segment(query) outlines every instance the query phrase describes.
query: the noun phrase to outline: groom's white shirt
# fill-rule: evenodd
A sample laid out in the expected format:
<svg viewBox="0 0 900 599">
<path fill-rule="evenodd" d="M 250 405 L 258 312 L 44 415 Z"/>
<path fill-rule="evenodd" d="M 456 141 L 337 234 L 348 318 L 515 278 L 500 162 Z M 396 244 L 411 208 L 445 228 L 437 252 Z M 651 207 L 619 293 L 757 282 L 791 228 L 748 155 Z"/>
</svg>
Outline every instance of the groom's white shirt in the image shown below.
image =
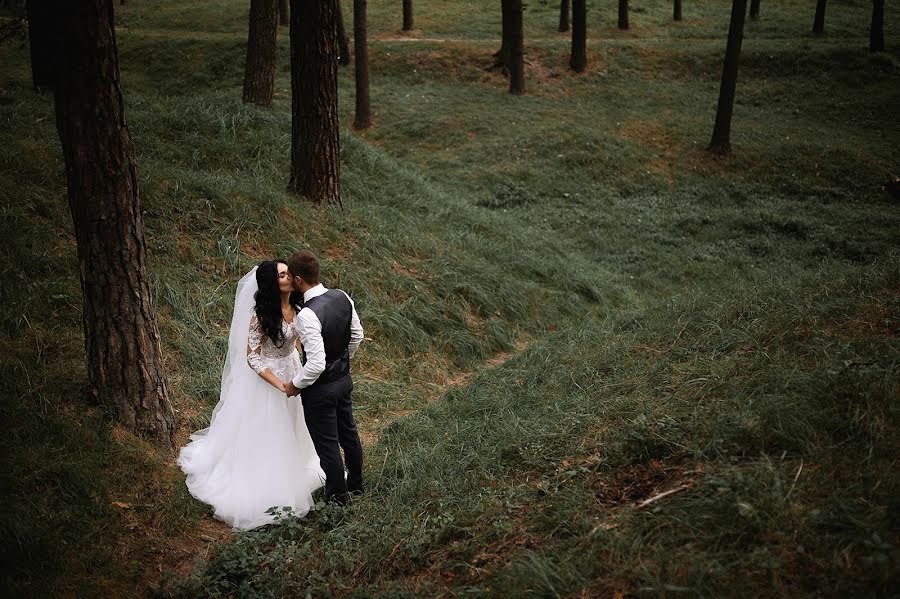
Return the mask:
<svg viewBox="0 0 900 599">
<path fill-rule="evenodd" d="M 294 386 L 298 389 L 302 389 L 314 383 L 324 370 L 326 365 L 324 343 L 321 332 L 321 323 L 315 313 L 309 308 L 303 308 L 295 318 L 295 326 L 299 332 L 306 358 L 306 362 L 292 381 Z M 340 290 L 347 297 L 351 304 L 352 313 L 350 326 L 351 336 L 348 348 L 351 359 L 365 336 L 352 299 L 344 292 Z M 319 284 L 304 292 L 304 303 L 327 292 L 329 289 Z"/>
</svg>

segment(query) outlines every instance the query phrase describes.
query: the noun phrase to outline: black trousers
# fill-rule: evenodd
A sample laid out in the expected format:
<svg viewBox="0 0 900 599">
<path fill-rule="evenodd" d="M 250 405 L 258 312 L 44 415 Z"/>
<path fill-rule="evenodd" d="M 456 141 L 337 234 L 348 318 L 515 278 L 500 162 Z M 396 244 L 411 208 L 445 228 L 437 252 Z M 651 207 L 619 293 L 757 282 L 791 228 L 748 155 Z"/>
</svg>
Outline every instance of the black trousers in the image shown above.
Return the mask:
<svg viewBox="0 0 900 599">
<path fill-rule="evenodd" d="M 352 411 L 352 378 L 348 375 L 338 380 L 327 383 L 317 383 L 302 390 L 301 397 L 305 420 L 314 445 L 320 460 L 320 464 L 326 476 L 325 489 L 325 500 L 346 503 L 348 492 L 363 492 L 362 469 L 362 448 Z M 344 451 L 348 473 L 346 480 L 344 474 L 344 463 L 341 457 L 340 448 Z"/>
</svg>

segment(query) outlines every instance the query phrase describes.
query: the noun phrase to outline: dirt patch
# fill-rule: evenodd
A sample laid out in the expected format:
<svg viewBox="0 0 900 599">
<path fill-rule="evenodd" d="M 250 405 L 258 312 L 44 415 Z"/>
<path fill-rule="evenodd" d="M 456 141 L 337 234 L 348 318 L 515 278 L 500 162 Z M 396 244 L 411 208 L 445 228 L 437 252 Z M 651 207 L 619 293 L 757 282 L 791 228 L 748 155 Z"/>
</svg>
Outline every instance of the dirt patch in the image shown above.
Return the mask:
<svg viewBox="0 0 900 599">
<path fill-rule="evenodd" d="M 608 507 L 639 503 L 647 500 L 667 491 L 676 489 L 686 484 L 684 469 L 679 466 L 664 466 L 659 460 L 652 460 L 646 463 L 637 464 L 617 470 L 608 477 L 600 478 L 592 484 L 598 504 Z"/>
</svg>

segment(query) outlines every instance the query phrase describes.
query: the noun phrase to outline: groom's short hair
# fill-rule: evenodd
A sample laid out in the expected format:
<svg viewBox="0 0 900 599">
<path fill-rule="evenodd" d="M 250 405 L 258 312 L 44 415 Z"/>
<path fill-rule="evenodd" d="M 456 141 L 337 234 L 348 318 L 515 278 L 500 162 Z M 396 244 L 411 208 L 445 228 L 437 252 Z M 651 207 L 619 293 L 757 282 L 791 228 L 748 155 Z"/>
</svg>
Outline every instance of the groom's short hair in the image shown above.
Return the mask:
<svg viewBox="0 0 900 599">
<path fill-rule="evenodd" d="M 320 266 L 317 257 L 311 252 L 307 250 L 300 250 L 292 254 L 288 260 L 288 269 L 292 276 L 299 276 L 308 284 L 314 285 L 319 283 L 320 271 Z"/>
</svg>

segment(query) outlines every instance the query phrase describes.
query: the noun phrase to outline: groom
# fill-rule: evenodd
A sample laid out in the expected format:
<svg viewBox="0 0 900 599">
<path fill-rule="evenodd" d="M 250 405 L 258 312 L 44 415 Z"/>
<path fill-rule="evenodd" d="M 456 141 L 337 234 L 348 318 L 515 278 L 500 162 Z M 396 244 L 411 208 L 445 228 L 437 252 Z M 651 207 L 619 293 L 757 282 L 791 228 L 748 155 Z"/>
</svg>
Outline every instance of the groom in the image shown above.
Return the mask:
<svg viewBox="0 0 900 599">
<path fill-rule="evenodd" d="M 317 257 L 309 251 L 297 251 L 288 260 L 288 269 L 295 289 L 303 294 L 304 308 L 297 314 L 295 322 L 304 348 L 305 362 L 293 380 L 287 384 L 287 395 L 293 397 L 302 392 L 301 398 L 306 423 L 326 477 L 325 486 L 325 498 L 327 502 L 346 504 L 350 494 L 361 494 L 363 490 L 362 471 L 362 448 L 353 417 L 351 392 L 353 385 L 348 364 L 363 339 L 363 330 L 352 300 L 343 290 L 325 288 L 319 281 L 320 267 Z M 349 474 L 345 480 L 340 448 L 343 449 Z"/>
</svg>

